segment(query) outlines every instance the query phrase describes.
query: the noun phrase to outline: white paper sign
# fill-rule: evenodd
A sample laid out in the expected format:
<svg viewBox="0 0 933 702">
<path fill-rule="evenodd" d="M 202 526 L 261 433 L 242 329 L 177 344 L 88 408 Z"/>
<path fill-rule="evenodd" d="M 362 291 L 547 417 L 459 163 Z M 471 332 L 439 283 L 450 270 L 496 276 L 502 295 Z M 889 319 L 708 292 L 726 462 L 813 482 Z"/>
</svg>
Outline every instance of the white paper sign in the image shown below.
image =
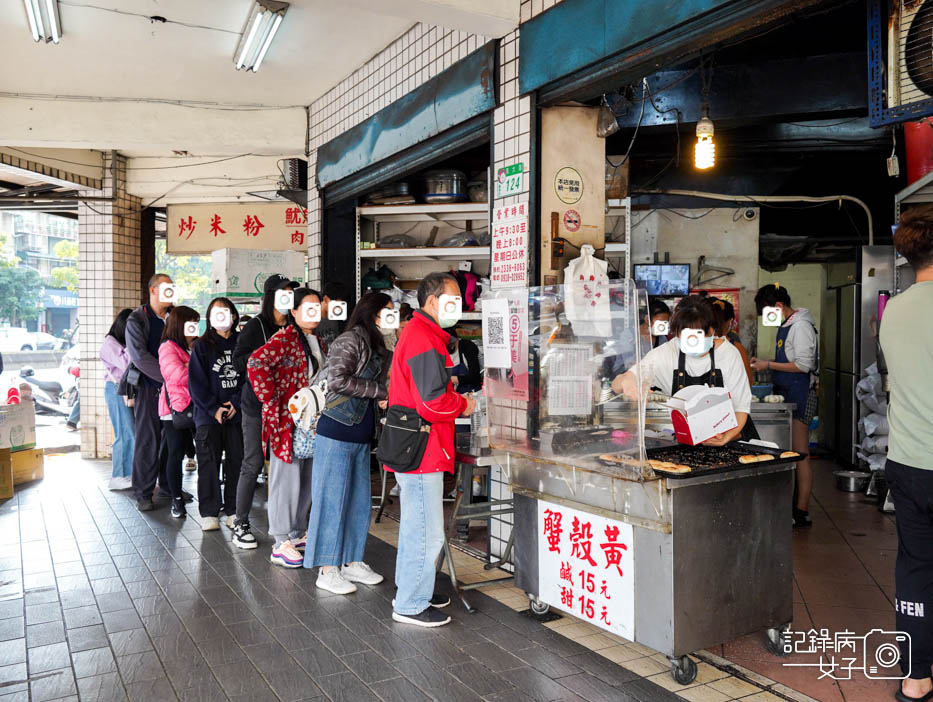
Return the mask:
<svg viewBox="0 0 933 702">
<path fill-rule="evenodd" d="M 497 289 L 512 287 L 526 287 L 528 282 L 527 262 L 528 258 L 529 216 L 529 207 L 527 202 L 521 202 L 513 205 L 494 208 L 492 213 L 491 232 L 491 252 L 490 275 L 491 289 Z"/>
<path fill-rule="evenodd" d="M 482 301 L 482 328 L 484 352 L 484 363 L 487 368 L 498 368 L 507 369 L 511 367 L 511 355 L 509 339 L 509 301 L 505 298 L 489 298 Z"/>
<path fill-rule="evenodd" d="M 538 534 L 539 598 L 554 607 L 630 640 L 634 640 L 634 531 L 632 525 L 552 503 L 538 500 Z"/>
</svg>

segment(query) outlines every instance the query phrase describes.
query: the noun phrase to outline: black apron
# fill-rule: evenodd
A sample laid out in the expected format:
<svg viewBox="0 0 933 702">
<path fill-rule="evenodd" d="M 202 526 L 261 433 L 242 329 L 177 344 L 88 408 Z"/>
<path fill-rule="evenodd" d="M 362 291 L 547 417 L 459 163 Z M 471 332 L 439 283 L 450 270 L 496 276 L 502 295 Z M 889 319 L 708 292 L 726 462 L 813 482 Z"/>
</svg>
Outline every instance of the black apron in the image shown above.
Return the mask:
<svg viewBox="0 0 933 702">
<path fill-rule="evenodd" d="M 685 387 L 707 385 L 711 387 L 725 388 L 721 369 L 716 368 L 715 361 L 715 346 L 709 351 L 710 365 L 710 370 L 700 376 L 690 376 L 685 369 L 686 356 L 683 351 L 679 351 L 678 368 L 673 371 L 672 386 L 672 396 Z M 750 412 L 739 439 L 746 441 L 760 438 L 752 420 Z"/>
</svg>

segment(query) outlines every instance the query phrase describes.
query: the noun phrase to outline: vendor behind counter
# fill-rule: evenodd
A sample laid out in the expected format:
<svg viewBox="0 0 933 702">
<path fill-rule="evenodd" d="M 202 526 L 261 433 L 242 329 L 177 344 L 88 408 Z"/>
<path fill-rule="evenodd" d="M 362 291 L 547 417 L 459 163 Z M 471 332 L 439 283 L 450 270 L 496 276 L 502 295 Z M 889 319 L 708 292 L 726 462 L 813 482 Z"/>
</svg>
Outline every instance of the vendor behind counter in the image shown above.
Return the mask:
<svg viewBox="0 0 933 702">
<path fill-rule="evenodd" d="M 743 359 L 737 349 L 724 338 L 715 338 L 716 324 L 710 304 L 698 295 L 684 297 L 678 305 L 670 323 L 671 340 L 649 351 L 638 366 L 645 388 L 638 388 L 635 373 L 630 370 L 614 378 L 612 385 L 613 391 L 634 398 L 652 387 L 669 396 L 685 387 L 704 384 L 713 387 L 724 387 L 729 391 L 738 423 L 737 427 L 706 441 L 706 445 L 721 446 L 740 438 L 757 438 L 750 416 L 751 391 Z M 702 329 L 706 336 L 706 345 L 701 351 L 686 353 L 681 349 L 680 333 L 687 329 Z"/>
</svg>

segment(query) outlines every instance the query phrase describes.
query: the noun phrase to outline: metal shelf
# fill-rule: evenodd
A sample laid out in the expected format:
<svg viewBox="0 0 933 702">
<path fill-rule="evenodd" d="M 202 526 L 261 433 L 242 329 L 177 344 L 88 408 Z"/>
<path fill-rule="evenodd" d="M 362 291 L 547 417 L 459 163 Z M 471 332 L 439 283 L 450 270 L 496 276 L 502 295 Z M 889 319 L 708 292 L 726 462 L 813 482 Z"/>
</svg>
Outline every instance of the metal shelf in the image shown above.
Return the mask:
<svg viewBox="0 0 933 702">
<path fill-rule="evenodd" d="M 448 221 L 480 221 L 489 222 L 489 203 L 452 203 L 450 204 L 421 204 L 370 206 L 358 208 L 359 217 L 379 223 L 396 222 L 425 222 Z"/>
<path fill-rule="evenodd" d="M 605 252 L 606 256 L 623 254 L 627 253 L 629 250 L 627 243 L 611 242 L 606 242 L 605 247 Z"/>
<path fill-rule="evenodd" d="M 381 260 L 394 259 L 404 259 L 412 261 L 457 260 L 475 260 L 488 259 L 490 255 L 490 246 L 470 246 L 468 247 L 451 247 L 447 248 L 437 247 L 399 248 L 360 249 L 358 254 L 361 259 L 377 259 Z"/>
</svg>

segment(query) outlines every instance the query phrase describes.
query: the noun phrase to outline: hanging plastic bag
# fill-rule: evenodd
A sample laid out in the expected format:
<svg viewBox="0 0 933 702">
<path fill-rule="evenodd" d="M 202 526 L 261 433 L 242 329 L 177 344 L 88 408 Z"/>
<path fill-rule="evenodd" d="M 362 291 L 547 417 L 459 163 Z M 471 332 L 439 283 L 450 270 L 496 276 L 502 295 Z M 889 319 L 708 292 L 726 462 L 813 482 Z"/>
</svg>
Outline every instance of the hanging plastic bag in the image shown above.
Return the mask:
<svg viewBox="0 0 933 702">
<path fill-rule="evenodd" d="M 575 334 L 582 336 L 610 337 L 612 332 L 610 311 L 608 265 L 606 261 L 595 258 L 595 249 L 590 245 L 582 245 L 580 257 L 571 261 L 564 270 L 565 308 L 568 320 L 572 323 Z"/>
</svg>

